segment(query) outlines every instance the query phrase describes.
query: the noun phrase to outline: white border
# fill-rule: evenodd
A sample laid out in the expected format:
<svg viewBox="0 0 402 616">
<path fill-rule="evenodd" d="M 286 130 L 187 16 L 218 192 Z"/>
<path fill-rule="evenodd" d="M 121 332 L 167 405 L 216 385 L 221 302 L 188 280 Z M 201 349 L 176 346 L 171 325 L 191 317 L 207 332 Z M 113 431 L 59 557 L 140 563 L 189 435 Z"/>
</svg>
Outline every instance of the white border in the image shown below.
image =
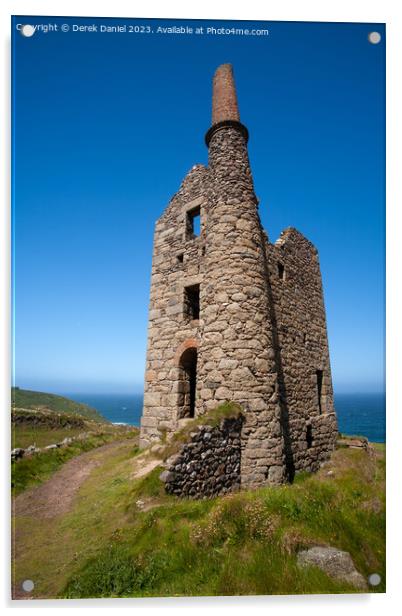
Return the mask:
<svg viewBox="0 0 402 616">
<path fill-rule="evenodd" d="M 2 160 L 7 161 L 1 168 L 3 192 L 0 231 L 2 241 L 0 295 L 3 301 L 1 328 L 1 341 L 0 370 L 2 401 L 1 417 L 3 421 L 2 440 L 4 448 L 1 458 L 4 495 L 2 513 L 3 545 L 9 546 L 9 517 L 8 460 L 10 360 L 9 353 L 9 262 L 10 141 L 10 80 L 10 14 L 85 16 L 272 20 L 299 21 L 378 22 L 387 23 L 387 370 L 387 552 L 388 556 L 387 595 L 364 595 L 236 598 L 58 601 L 11 602 L 9 597 L 9 550 L 5 550 L 0 577 L 2 604 L 7 609 L 14 609 L 17 613 L 25 609 L 49 607 L 55 610 L 63 609 L 74 613 L 83 609 L 90 613 L 103 609 L 110 611 L 119 609 L 150 613 L 161 610 L 168 615 L 184 609 L 196 614 L 229 608 L 235 614 L 251 608 L 258 614 L 277 609 L 284 614 L 296 612 L 300 615 L 325 612 L 329 614 L 341 611 L 345 614 L 361 612 L 378 616 L 378 611 L 391 609 L 397 605 L 401 556 L 400 512 L 402 504 L 397 500 L 400 489 L 400 451 L 402 415 L 401 395 L 397 387 L 397 366 L 402 346 L 401 325 L 401 275 L 398 260 L 399 235 L 401 231 L 399 206 L 402 202 L 400 185 L 402 129 L 402 105 L 400 73 L 402 53 L 401 11 L 397 3 L 390 0 L 334 0 L 330 3 L 317 0 L 282 0 L 269 3 L 253 0 L 237 5 L 231 0 L 205 0 L 195 3 L 173 0 L 166 2 L 135 2 L 116 0 L 110 3 L 76 0 L 53 2 L 49 0 L 32 2 L 3 0 L 0 7 L 0 24 L 4 57 L 1 65 L 3 90 L 0 134 L 3 135 Z"/>
</svg>

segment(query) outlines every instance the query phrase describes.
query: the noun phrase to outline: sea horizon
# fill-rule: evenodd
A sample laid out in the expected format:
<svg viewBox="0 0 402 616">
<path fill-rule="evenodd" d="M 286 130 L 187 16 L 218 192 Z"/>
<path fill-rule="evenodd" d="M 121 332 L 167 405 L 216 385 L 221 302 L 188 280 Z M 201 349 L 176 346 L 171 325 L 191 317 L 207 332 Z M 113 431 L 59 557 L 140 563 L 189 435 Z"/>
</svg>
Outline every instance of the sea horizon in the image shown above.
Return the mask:
<svg viewBox="0 0 402 616">
<path fill-rule="evenodd" d="M 339 431 L 346 435 L 354 435 L 367 437 L 369 441 L 381 443 L 385 443 L 385 428 L 386 424 L 385 409 L 386 392 L 354 392 L 352 393 L 334 393 L 335 408 L 338 419 Z M 113 423 L 139 426 L 142 412 L 143 393 L 89 393 L 64 392 L 60 394 L 71 399 L 88 405 L 94 408 L 107 419 Z"/>
</svg>

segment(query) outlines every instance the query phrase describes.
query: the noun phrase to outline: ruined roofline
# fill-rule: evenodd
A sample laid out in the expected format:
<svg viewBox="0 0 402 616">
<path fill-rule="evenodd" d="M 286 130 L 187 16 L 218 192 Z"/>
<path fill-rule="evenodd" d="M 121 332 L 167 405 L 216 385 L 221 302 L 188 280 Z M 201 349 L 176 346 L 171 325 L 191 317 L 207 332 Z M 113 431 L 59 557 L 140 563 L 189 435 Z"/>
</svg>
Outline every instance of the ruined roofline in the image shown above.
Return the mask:
<svg viewBox="0 0 402 616">
<path fill-rule="evenodd" d="M 236 128 L 242 135 L 247 145 L 249 134 L 247 129 L 240 121 L 240 117 L 238 105 L 232 65 L 228 63 L 219 65 L 216 70 L 213 79 L 212 106 L 212 124 L 205 136 L 205 140 L 208 148 L 212 136 L 218 131 L 229 127 Z M 207 174 L 209 169 L 208 165 L 200 164 L 196 164 L 187 172 L 178 189 L 173 195 L 159 217 L 156 222 L 160 221 L 170 211 L 170 207 L 174 204 L 176 199 L 181 197 L 186 188 L 188 183 L 193 179 L 194 175 L 201 174 Z M 193 194 L 193 198 L 200 195 Z"/>
<path fill-rule="evenodd" d="M 313 253 L 317 254 L 318 250 L 314 244 L 302 233 L 294 227 L 291 226 L 284 229 L 281 233 L 279 237 L 272 245 L 278 247 L 282 247 L 288 242 L 294 240 L 300 240 L 304 243 L 310 248 Z"/>
<path fill-rule="evenodd" d="M 198 163 L 191 167 L 182 180 L 177 191 L 173 194 L 169 201 L 156 221 L 157 224 L 162 218 L 169 212 L 171 207 L 174 206 L 175 201 L 181 197 L 183 193 L 186 189 L 188 184 L 192 181 L 194 177 L 199 176 L 204 176 L 205 177 L 208 172 L 208 166 Z M 195 195 L 191 198 L 195 198 L 199 195 L 194 194 Z"/>
</svg>

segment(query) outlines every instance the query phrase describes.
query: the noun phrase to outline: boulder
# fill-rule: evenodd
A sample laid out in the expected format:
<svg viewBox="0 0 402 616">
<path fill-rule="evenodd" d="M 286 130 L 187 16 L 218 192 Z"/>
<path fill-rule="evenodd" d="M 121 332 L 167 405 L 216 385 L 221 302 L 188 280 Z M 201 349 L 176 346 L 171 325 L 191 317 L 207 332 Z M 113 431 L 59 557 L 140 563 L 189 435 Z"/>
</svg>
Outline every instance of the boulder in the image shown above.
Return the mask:
<svg viewBox="0 0 402 616">
<path fill-rule="evenodd" d="M 346 582 L 363 591 L 367 591 L 368 587 L 365 577 L 357 571 L 349 553 L 332 547 L 315 546 L 309 549 L 298 552 L 297 561 L 300 566 L 307 566 L 311 565 L 319 568 L 325 572 L 330 577 Z"/>
<path fill-rule="evenodd" d="M 16 448 L 12 450 L 11 454 L 11 458 L 12 460 L 16 460 L 21 458 L 24 456 L 25 450 L 22 448 Z"/>
<path fill-rule="evenodd" d="M 169 482 L 174 481 L 175 477 L 175 474 L 172 472 L 168 470 L 165 470 L 159 475 L 159 479 L 163 482 L 165 483 Z"/>
<path fill-rule="evenodd" d="M 337 445 L 341 447 L 357 448 L 361 448 L 367 450 L 369 446 L 368 439 L 365 437 L 343 437 L 337 440 Z"/>
</svg>

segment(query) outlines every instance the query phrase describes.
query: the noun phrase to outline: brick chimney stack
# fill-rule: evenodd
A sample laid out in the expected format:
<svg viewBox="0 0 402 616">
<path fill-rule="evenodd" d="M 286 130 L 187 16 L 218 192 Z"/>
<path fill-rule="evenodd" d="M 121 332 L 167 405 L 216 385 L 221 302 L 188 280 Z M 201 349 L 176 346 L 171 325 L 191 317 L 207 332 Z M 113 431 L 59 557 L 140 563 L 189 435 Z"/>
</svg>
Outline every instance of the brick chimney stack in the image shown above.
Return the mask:
<svg viewBox="0 0 402 616">
<path fill-rule="evenodd" d="M 231 64 L 222 64 L 217 69 L 214 76 L 213 81 L 212 112 L 212 125 L 228 120 L 240 121 L 237 99 L 232 66 Z"/>
<path fill-rule="evenodd" d="M 216 70 L 213 79 L 212 106 L 212 124 L 205 136 L 205 140 L 208 147 L 213 136 L 217 131 L 223 128 L 232 127 L 238 130 L 243 135 L 246 145 L 248 141 L 248 133 L 247 129 L 240 121 L 240 116 L 239 112 L 235 85 L 232 64 L 222 64 Z"/>
</svg>

